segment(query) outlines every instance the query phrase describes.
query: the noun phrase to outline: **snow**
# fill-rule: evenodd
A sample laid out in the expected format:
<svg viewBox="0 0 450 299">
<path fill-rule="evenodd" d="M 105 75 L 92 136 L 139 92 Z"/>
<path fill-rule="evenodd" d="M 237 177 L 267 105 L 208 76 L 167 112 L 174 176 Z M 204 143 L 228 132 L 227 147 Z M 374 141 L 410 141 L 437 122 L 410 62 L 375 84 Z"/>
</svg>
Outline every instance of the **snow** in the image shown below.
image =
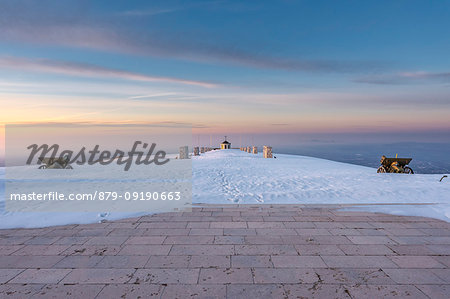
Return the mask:
<svg viewBox="0 0 450 299">
<path fill-rule="evenodd" d="M 275 154 L 276 159 L 264 159 L 261 154 L 256 155 L 236 150 L 219 150 L 206 153 L 192 159 L 192 199 L 193 203 L 224 204 L 350 204 L 355 205 L 344 209 L 388 213 L 400 215 L 425 216 L 450 221 L 450 179 L 439 182 L 442 175 L 430 174 L 407 175 L 403 174 L 377 174 L 376 169 L 367 167 L 302 156 Z M 4 185 L 0 184 L 0 228 L 23 227 L 36 227 L 80 223 L 93 223 L 104 219 L 111 220 L 142 215 L 143 213 L 130 212 L 126 213 L 92 213 L 46 212 L 32 213 L 8 212 L 4 210 Z M 106 166 L 99 166 L 99 172 L 105 171 Z M 0 169 L 0 176 L 4 176 L 4 168 Z"/>
</svg>

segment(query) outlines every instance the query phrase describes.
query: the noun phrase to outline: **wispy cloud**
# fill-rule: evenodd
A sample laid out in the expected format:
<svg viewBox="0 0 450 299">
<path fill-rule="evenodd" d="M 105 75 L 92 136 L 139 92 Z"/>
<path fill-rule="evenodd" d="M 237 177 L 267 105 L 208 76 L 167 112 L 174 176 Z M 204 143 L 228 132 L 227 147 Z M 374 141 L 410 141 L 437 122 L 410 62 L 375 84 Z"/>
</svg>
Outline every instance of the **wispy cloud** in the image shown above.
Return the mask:
<svg viewBox="0 0 450 299">
<path fill-rule="evenodd" d="M 186 102 L 186 101 L 190 102 L 203 101 L 204 99 L 205 98 L 199 96 L 193 95 L 189 95 L 174 93 L 158 93 L 154 94 L 148 94 L 129 97 L 128 99 L 132 100 L 151 101 L 159 101 L 164 100 L 162 101 L 182 102 Z"/>
<path fill-rule="evenodd" d="M 361 77 L 353 80 L 354 82 L 361 83 L 373 84 L 388 85 L 398 85 L 420 83 L 450 83 L 450 72 L 433 72 L 418 71 L 414 72 L 401 72 L 394 74 L 386 74 L 370 76 Z"/>
<path fill-rule="evenodd" d="M 51 73 L 56 73 L 65 75 L 86 77 L 103 78 L 111 78 L 135 81 L 152 82 L 160 82 L 182 84 L 198 86 L 209 88 L 215 87 L 218 85 L 211 83 L 202 81 L 198 81 L 169 77 L 165 77 L 153 76 L 127 71 L 104 67 L 90 64 L 44 59 L 33 59 L 14 57 L 0 57 L 0 67 L 3 68 Z"/>
<path fill-rule="evenodd" d="M 163 14 L 170 13 L 181 10 L 181 8 L 168 8 L 164 9 L 155 9 L 135 10 L 130 10 L 120 13 L 120 15 L 127 16 L 151 16 Z"/>
<path fill-rule="evenodd" d="M 62 46 L 76 48 L 94 49 L 99 51 L 156 57 L 161 57 L 213 64 L 235 65 L 263 69 L 276 69 L 292 71 L 321 72 L 363 72 L 384 67 L 380 62 L 364 61 L 342 61 L 323 59 L 316 59 L 297 57 L 286 57 L 269 53 L 267 49 L 255 44 L 246 47 L 223 38 L 218 38 L 207 31 L 187 31 L 183 28 L 171 27 L 157 27 L 135 26 L 136 18 L 125 18 L 116 16 L 103 16 L 98 19 L 83 13 L 73 17 L 70 12 L 64 11 L 64 18 L 58 16 L 57 12 L 53 12 L 51 17 L 46 17 L 50 13 L 37 6 L 35 13 L 31 12 L 31 7 L 23 6 L 23 10 L 15 10 L 5 13 L 5 18 L 0 23 L 0 39 L 11 41 L 17 41 L 48 46 Z M 162 14 L 184 9 L 184 7 L 135 10 L 126 11 L 122 14 L 133 16 Z M 26 11 L 27 18 L 19 17 Z M 200 7 L 206 3 L 196 3 Z"/>
</svg>

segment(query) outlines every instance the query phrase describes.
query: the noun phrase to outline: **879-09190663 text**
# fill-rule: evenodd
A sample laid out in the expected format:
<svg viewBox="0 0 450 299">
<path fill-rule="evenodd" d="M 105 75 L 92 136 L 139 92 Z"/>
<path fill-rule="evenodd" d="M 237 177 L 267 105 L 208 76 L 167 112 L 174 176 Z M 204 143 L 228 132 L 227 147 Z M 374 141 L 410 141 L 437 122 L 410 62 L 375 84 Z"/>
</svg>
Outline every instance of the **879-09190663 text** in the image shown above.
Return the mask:
<svg viewBox="0 0 450 299">
<path fill-rule="evenodd" d="M 93 201 L 97 200 L 102 201 L 106 201 L 110 200 L 113 201 L 117 200 L 136 201 L 138 200 L 143 201 L 151 201 L 149 200 L 158 201 L 177 201 L 181 200 L 181 192 L 177 191 L 163 192 L 153 192 L 149 191 L 133 192 L 129 191 L 125 192 L 105 191 L 96 191 L 92 193 L 70 193 L 67 195 L 64 193 L 51 191 L 46 193 L 38 193 L 34 192 L 28 193 L 11 193 L 9 199 L 12 201 L 81 201 Z"/>
</svg>

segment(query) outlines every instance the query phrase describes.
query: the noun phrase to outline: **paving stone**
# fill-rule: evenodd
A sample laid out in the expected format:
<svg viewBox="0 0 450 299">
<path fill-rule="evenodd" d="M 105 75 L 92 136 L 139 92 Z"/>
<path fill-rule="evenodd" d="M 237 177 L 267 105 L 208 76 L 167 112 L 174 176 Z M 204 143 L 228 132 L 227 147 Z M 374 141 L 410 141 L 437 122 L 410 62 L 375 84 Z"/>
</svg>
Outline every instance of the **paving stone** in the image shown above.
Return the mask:
<svg viewBox="0 0 450 299">
<path fill-rule="evenodd" d="M 74 236 L 82 236 L 80 237 L 86 236 L 90 237 L 97 236 L 106 236 L 113 230 L 111 229 L 106 229 L 100 228 L 98 229 L 84 229 L 77 232 Z"/>
<path fill-rule="evenodd" d="M 386 257 L 382 256 L 321 256 L 324 261 L 329 267 L 334 268 L 398 268 L 398 266 Z"/>
<path fill-rule="evenodd" d="M 448 285 L 416 285 L 416 287 L 422 291 L 422 292 L 430 298 L 437 299 L 447 299 L 449 298 L 450 290 L 450 285 L 446 284 Z"/>
<path fill-rule="evenodd" d="M 164 242 L 164 244 L 181 244 L 185 245 L 192 244 L 196 245 L 201 244 L 213 244 L 214 242 L 214 235 L 201 236 L 201 235 L 198 236 L 194 235 L 191 235 L 187 236 L 168 236 Z"/>
<path fill-rule="evenodd" d="M 211 222 L 188 222 L 187 226 L 185 227 L 188 228 L 209 228 Z"/>
<path fill-rule="evenodd" d="M 288 268 L 282 268 L 284 269 L 276 268 L 254 268 L 253 272 L 254 274 L 254 282 L 257 283 L 313 283 L 319 280 L 313 269 Z"/>
<path fill-rule="evenodd" d="M 245 268 L 209 268 L 207 269 L 201 269 L 199 279 L 199 283 L 204 284 L 208 284 L 212 283 L 215 284 L 220 283 L 224 284 L 235 283 L 253 283 L 253 278 L 251 269 Z"/>
<path fill-rule="evenodd" d="M 61 237 L 52 244 L 55 245 L 80 245 L 85 243 L 91 238 L 87 237 Z"/>
<path fill-rule="evenodd" d="M 26 270 L 22 269 L 2 269 L 0 272 L 0 284 L 3 284 L 7 282 L 18 275 L 20 273 Z"/>
<path fill-rule="evenodd" d="M 298 254 L 296 250 L 293 245 L 235 245 L 235 249 L 236 255 L 296 255 Z"/>
<path fill-rule="evenodd" d="M 67 275 L 73 270 L 70 269 L 27 269 L 22 272 L 9 282 L 14 283 L 19 283 L 23 284 L 38 283 L 36 284 L 42 283 L 46 284 L 51 283 L 58 283 Z"/>
<path fill-rule="evenodd" d="M 189 268 L 229 268 L 231 264 L 231 260 L 230 256 L 220 256 L 208 255 L 210 256 L 204 255 L 206 256 L 191 256 L 189 263 Z"/>
<path fill-rule="evenodd" d="M 262 221 L 258 222 L 247 222 L 248 228 L 256 228 L 260 229 L 265 228 L 286 228 L 284 223 L 282 222 L 264 222 Z"/>
<path fill-rule="evenodd" d="M 329 231 L 329 230 L 321 228 L 315 229 L 316 228 L 311 229 L 304 228 L 300 229 L 295 229 L 298 235 L 304 235 L 308 236 L 315 235 L 322 235 L 328 236 L 332 234 Z"/>
<path fill-rule="evenodd" d="M 266 229 L 265 228 L 261 229 L 256 229 L 256 234 L 259 235 L 268 235 L 285 236 L 298 235 L 298 234 L 295 229 L 284 229 L 270 228 Z"/>
<path fill-rule="evenodd" d="M 122 237 L 120 236 L 111 236 L 107 237 L 93 237 L 88 240 L 84 245 L 120 245 L 124 243 L 128 238 L 127 236 Z"/>
<path fill-rule="evenodd" d="M 149 236 L 175 236 L 188 235 L 190 231 L 190 229 L 163 229 L 158 228 L 158 229 L 147 229 L 144 235 Z"/>
<path fill-rule="evenodd" d="M 149 258 L 148 256 L 133 256 L 120 255 L 116 256 L 106 256 L 99 262 L 95 266 L 95 268 L 114 269 L 114 268 L 121 269 L 138 268 L 142 268 L 146 265 Z"/>
<path fill-rule="evenodd" d="M 282 284 L 231 284 L 227 286 L 227 298 L 285 298 L 285 292 Z"/>
<path fill-rule="evenodd" d="M 224 231 L 223 228 L 204 228 L 206 229 L 198 228 L 192 228 L 190 231 L 189 235 L 196 236 L 194 235 L 205 236 L 209 235 L 211 236 L 220 235 L 224 235 Z"/>
<path fill-rule="evenodd" d="M 428 256 L 390 256 L 389 258 L 401 268 L 445 268 L 446 266 L 440 263 L 432 257 Z"/>
<path fill-rule="evenodd" d="M 76 245 L 69 247 L 69 248 L 61 254 L 66 255 L 89 255 L 87 256 L 96 255 L 100 256 L 109 255 L 115 255 L 121 250 L 120 246 L 114 245 L 89 245 L 91 246 L 85 245 Z"/>
<path fill-rule="evenodd" d="M 269 267 L 273 267 L 270 256 L 249 256 L 244 255 L 240 256 L 232 256 L 231 259 L 231 264 L 233 268 L 242 268 Z"/>
<path fill-rule="evenodd" d="M 347 245 L 343 244 L 337 246 L 347 255 L 363 255 L 363 256 L 367 255 L 371 256 L 378 255 L 393 255 L 394 253 L 392 250 L 385 245 L 352 245 Z"/>
<path fill-rule="evenodd" d="M 429 269 L 388 269 L 382 268 L 383 271 L 394 281 L 399 284 L 445 284 L 445 282 L 436 275 Z"/>
<path fill-rule="evenodd" d="M 29 256 L 36 255 L 42 256 L 43 255 L 58 255 L 60 254 L 70 247 L 70 245 L 28 245 L 14 252 L 13 255 Z"/>
<path fill-rule="evenodd" d="M 297 252 L 301 255 L 311 256 L 312 255 L 345 255 L 345 253 L 336 245 L 295 245 Z"/>
<path fill-rule="evenodd" d="M 122 283 L 126 283 L 133 277 L 133 273 L 137 270 L 131 269 L 73 269 L 60 283 L 67 284 L 99 284 Z"/>
<path fill-rule="evenodd" d="M 357 229 L 347 228 L 343 228 L 345 229 L 328 229 L 329 233 L 333 235 L 343 236 L 344 235 L 349 236 L 358 235 L 362 235 L 362 233 Z"/>
<path fill-rule="evenodd" d="M 64 258 L 64 256 L 26 256 L 26 259 L 22 256 L 15 256 L 9 255 L 11 256 L 0 256 L 0 269 L 9 269 L 13 268 L 15 269 L 19 268 L 23 269 L 30 268 L 49 268 L 56 264 Z"/>
<path fill-rule="evenodd" d="M 231 244 L 244 244 L 245 242 L 245 240 L 243 236 L 215 236 L 214 239 L 214 244 L 224 244 L 222 245 Z"/>
<path fill-rule="evenodd" d="M 169 255 L 234 255 L 234 245 L 173 245 Z"/>
<path fill-rule="evenodd" d="M 450 255 L 450 246 L 446 245 L 441 245 L 429 244 L 431 245 L 426 245 L 426 248 L 430 249 L 432 251 L 437 254 L 442 255 Z"/>
<path fill-rule="evenodd" d="M 326 268 L 327 266 L 323 261 L 320 256 L 272 256 L 272 261 L 275 268 Z"/>
<path fill-rule="evenodd" d="M 428 218 L 396 216 L 364 212 L 336 211 L 336 205 L 203 205 L 190 212 L 177 212 L 152 215 L 110 222 L 84 225 L 71 225 L 40 229 L 18 229 L 0 230 L 0 297 L 15 298 L 39 297 L 44 298 L 80 297 L 93 298 L 117 298 L 155 297 L 164 298 L 239 298 L 250 296 L 254 298 L 360 298 L 397 297 L 422 298 L 426 296 L 433 298 L 448 298 L 450 279 L 450 224 Z"/>
<path fill-rule="evenodd" d="M 145 268 L 189 268 L 190 256 L 151 256 L 145 266 Z"/>
<path fill-rule="evenodd" d="M 397 244 L 397 242 L 393 241 L 393 240 L 386 236 L 347 236 L 347 237 L 352 243 L 357 244 Z"/>
<path fill-rule="evenodd" d="M 81 288 L 80 285 L 73 285 L 51 284 L 47 284 L 39 291 L 34 294 L 31 298 L 51 298 L 55 299 L 64 298 L 71 298 L 75 299 L 84 298 L 96 298 L 96 297 L 104 287 L 104 285 L 83 285 Z"/>
<path fill-rule="evenodd" d="M 357 268 L 326 268 L 322 269 L 314 269 L 317 275 L 319 276 L 322 283 L 331 284 L 341 284 L 350 285 L 363 284 L 361 285 L 371 284 L 382 285 L 395 284 L 395 282 L 389 278 L 389 276 L 379 268 L 369 268 L 365 269 Z"/>
<path fill-rule="evenodd" d="M 423 238 L 429 243 L 427 244 L 445 244 L 450 245 L 450 236 L 428 236 L 426 237 Z"/>
<path fill-rule="evenodd" d="M 342 229 L 346 228 L 344 224 L 336 222 L 332 222 L 328 220 L 325 220 L 321 222 L 313 222 L 316 228 L 333 229 Z"/>
<path fill-rule="evenodd" d="M 51 268 L 92 268 L 100 262 L 103 258 L 102 256 L 66 256 L 60 261 L 55 265 Z"/>
<path fill-rule="evenodd" d="M 305 228 L 303 229 L 310 228 L 316 228 L 316 226 L 311 222 L 300 222 L 294 221 L 296 222 L 284 222 L 285 229 L 286 228 Z M 250 228 L 250 225 L 249 226 Z"/>
<path fill-rule="evenodd" d="M 262 244 L 273 245 L 277 245 L 284 244 L 283 241 L 280 236 L 244 236 L 245 244 L 257 245 Z"/>
<path fill-rule="evenodd" d="M 371 225 L 371 222 L 342 222 L 340 223 L 346 227 L 344 228 L 355 229 L 373 229 L 374 227 L 375 226 Z"/>
<path fill-rule="evenodd" d="M 352 242 L 345 236 L 327 236 L 315 235 L 311 235 L 309 236 L 280 236 L 283 240 L 284 244 L 300 244 L 304 245 L 308 244 L 315 245 L 327 245 L 348 244 L 352 244 Z"/>
<path fill-rule="evenodd" d="M 431 244 L 425 237 L 419 236 L 390 236 L 389 238 L 394 241 L 398 244 L 403 245 L 416 245 L 427 244 Z M 391 243 L 394 244 L 396 243 Z"/>
<path fill-rule="evenodd" d="M 148 222 L 146 223 L 140 223 L 138 227 L 138 228 L 153 229 L 157 229 L 155 228 L 162 229 L 183 229 L 187 227 L 187 222 Z"/>
<path fill-rule="evenodd" d="M 247 228 L 247 222 L 235 222 L 229 221 L 231 222 L 211 222 L 210 227 L 211 229 L 218 228 Z"/>
<path fill-rule="evenodd" d="M 437 253 L 435 253 L 424 245 L 387 245 L 395 254 L 400 255 L 434 255 Z"/>
<path fill-rule="evenodd" d="M 17 299 L 29 298 L 34 294 L 40 290 L 46 285 L 44 284 L 3 284 L 5 285 L 0 285 L 0 298 Z"/>
<path fill-rule="evenodd" d="M 448 268 L 450 268 L 450 256 L 433 256 L 433 260 L 434 259 L 440 263 L 444 265 Z"/>
<path fill-rule="evenodd" d="M 171 249 L 171 245 L 125 245 L 120 251 L 117 255 L 141 255 L 145 256 L 154 255 L 167 255 Z"/>
<path fill-rule="evenodd" d="M 403 236 L 422 236 L 427 235 L 421 230 L 417 229 L 413 229 L 405 228 L 406 229 L 400 228 L 391 228 L 386 230 L 390 235 Z"/>
<path fill-rule="evenodd" d="M 17 251 L 25 246 L 26 245 L 0 245 L 0 256 L 7 255 L 9 255 Z"/>
<path fill-rule="evenodd" d="M 229 229 L 223 229 L 223 235 L 234 235 L 243 236 L 256 235 L 256 229 L 231 229 L 227 228 Z"/>
<path fill-rule="evenodd" d="M 151 269 L 138 269 L 134 274 L 131 283 L 138 284 L 193 284 L 197 284 L 199 275 L 199 269 L 158 269 L 155 268 Z"/>
<path fill-rule="evenodd" d="M 450 269 L 446 268 L 444 269 L 430 269 L 431 273 L 432 272 L 440 278 L 447 283 L 450 283 Z"/>
<path fill-rule="evenodd" d="M 424 234 L 432 236 L 450 236 L 450 230 L 447 226 L 447 228 L 421 228 L 420 231 L 422 231 Z"/>
<path fill-rule="evenodd" d="M 423 298 L 427 298 L 423 293 L 413 286 L 385 285 L 386 286 L 378 285 L 377 286 L 371 285 L 359 285 L 355 286 L 351 286 L 347 288 L 348 292 L 352 298 L 374 298 L 375 293 L 377 298 Z"/>
<path fill-rule="evenodd" d="M 166 236 L 133 236 L 135 237 L 131 237 L 123 244 L 128 245 L 159 245 L 163 244 L 163 243 L 166 238 Z"/>
<path fill-rule="evenodd" d="M 285 294 L 283 298 L 322 298 L 326 299 L 330 298 L 341 299 L 350 299 L 350 296 L 347 294 L 345 286 L 339 285 L 323 284 L 319 283 L 311 284 L 285 284 L 284 286 Z"/>
<path fill-rule="evenodd" d="M 144 229 L 134 228 L 136 229 L 128 228 L 116 228 L 115 230 L 114 228 L 108 236 L 126 236 L 130 237 L 135 236 L 144 236 L 150 234 L 149 231 L 149 229 Z"/>
<path fill-rule="evenodd" d="M 24 244 L 29 245 L 50 245 L 57 241 L 60 237 L 50 237 L 40 236 L 36 236 L 24 242 Z"/>
<path fill-rule="evenodd" d="M 33 237 L 27 236 L 29 237 L 11 236 L 6 236 L 8 237 L 4 237 L 0 238 L 0 245 L 22 245 L 28 240 L 32 238 Z"/>
<path fill-rule="evenodd" d="M 190 298 L 226 298 L 227 294 L 226 285 L 206 285 L 202 284 L 198 285 L 185 285 L 177 284 L 175 285 L 169 285 L 164 288 L 163 298 L 179 299 Z"/>
</svg>

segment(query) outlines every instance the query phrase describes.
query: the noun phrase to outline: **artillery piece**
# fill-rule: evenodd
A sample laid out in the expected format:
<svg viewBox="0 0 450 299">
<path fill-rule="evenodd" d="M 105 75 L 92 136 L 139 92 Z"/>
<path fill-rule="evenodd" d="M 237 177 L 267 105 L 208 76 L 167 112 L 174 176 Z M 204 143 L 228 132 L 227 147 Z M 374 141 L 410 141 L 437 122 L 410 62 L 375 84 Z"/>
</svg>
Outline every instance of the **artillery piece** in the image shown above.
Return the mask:
<svg viewBox="0 0 450 299">
<path fill-rule="evenodd" d="M 64 156 L 66 157 L 52 158 L 40 157 L 38 158 L 39 164 L 43 164 L 38 168 L 41 169 L 73 169 L 73 167 L 69 164 L 70 160 L 68 156 Z"/>
<path fill-rule="evenodd" d="M 413 170 L 412 170 L 408 165 L 412 159 L 413 158 L 387 158 L 387 157 L 383 155 L 380 160 L 381 166 L 377 169 L 377 173 L 399 173 L 414 174 Z"/>
</svg>

